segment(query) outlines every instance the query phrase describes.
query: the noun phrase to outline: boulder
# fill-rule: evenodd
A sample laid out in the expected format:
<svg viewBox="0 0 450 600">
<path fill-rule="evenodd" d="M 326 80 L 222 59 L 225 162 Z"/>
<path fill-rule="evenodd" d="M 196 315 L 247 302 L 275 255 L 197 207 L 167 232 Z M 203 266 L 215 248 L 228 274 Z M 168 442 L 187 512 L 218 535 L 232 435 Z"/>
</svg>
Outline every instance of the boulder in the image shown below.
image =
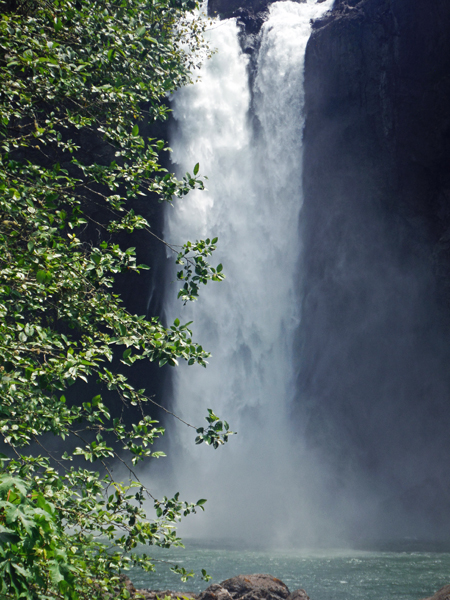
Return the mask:
<svg viewBox="0 0 450 600">
<path fill-rule="evenodd" d="M 220 585 L 228 591 L 233 599 L 236 600 L 245 598 L 245 600 L 254 600 L 262 598 L 269 600 L 275 600 L 286 599 L 289 595 L 289 590 L 285 584 L 280 580 L 270 575 L 262 574 L 255 574 L 251 575 L 240 575 L 223 581 Z"/>
<path fill-rule="evenodd" d="M 287 600 L 310 600 L 309 597 L 304 589 L 298 589 L 296 590 L 295 590 L 289 595 Z"/>
<path fill-rule="evenodd" d="M 173 598 L 171 600 L 182 599 L 197 600 L 199 595 L 191 592 L 180 592 L 169 590 L 163 590 L 165 591 L 157 590 L 150 590 L 140 589 L 135 591 L 146 600 L 162 600 L 167 597 Z"/>
<path fill-rule="evenodd" d="M 437 592 L 432 596 L 424 600 L 450 600 L 450 585 L 446 585 Z"/>
<path fill-rule="evenodd" d="M 226 589 L 220 584 L 212 584 L 203 592 L 202 592 L 198 598 L 198 600 L 232 600 L 232 596 L 230 594 L 227 589 Z"/>
<path fill-rule="evenodd" d="M 167 595 L 174 600 L 177 598 L 186 598 L 190 600 L 310 600 L 304 589 L 297 589 L 291 593 L 286 585 L 280 580 L 268 574 L 252 574 L 250 575 L 240 575 L 226 580 L 218 584 L 213 584 L 200 594 L 185 592 L 142 590 L 136 590 L 128 579 L 127 586 L 133 599 L 137 593 L 138 595 L 146 600 L 163 600 Z"/>
<path fill-rule="evenodd" d="M 214 584 L 208 587 L 198 598 L 198 600 L 310 600 L 305 591 L 301 589 L 296 590 L 291 593 L 286 585 L 280 580 L 270 575 L 264 574 L 254 574 L 250 575 L 240 575 L 226 580 L 218 584 Z"/>
</svg>

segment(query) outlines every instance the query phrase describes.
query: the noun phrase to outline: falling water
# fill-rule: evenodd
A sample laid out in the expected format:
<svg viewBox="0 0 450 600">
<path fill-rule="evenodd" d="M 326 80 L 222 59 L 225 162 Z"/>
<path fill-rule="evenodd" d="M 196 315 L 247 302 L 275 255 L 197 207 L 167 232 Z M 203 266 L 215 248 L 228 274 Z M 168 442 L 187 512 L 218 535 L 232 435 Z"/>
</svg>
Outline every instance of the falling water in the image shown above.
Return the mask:
<svg viewBox="0 0 450 600">
<path fill-rule="evenodd" d="M 217 52 L 204 66 L 200 82 L 179 91 L 171 101 L 176 124 L 170 144 L 173 149 L 172 159 L 180 173 L 191 171 L 195 163 L 200 162 L 200 172 L 208 176 L 207 191 L 192 193 L 167 211 L 166 237 L 172 244 L 208 237 L 219 237 L 218 247 L 212 262 L 223 263 L 227 281 L 221 284 L 210 283 L 194 306 L 182 307 L 175 297 L 179 286 L 172 284 L 169 316 L 194 321 L 195 339 L 213 354 L 207 369 L 181 366 L 174 375 L 174 410 L 181 418 L 200 424 L 209 406 L 239 433 L 225 448 L 215 452 L 208 448 L 194 446 L 190 431 L 179 428 L 174 436 L 178 450 L 175 471 L 177 489 L 192 500 L 202 495 L 209 499 L 206 517 L 192 523 L 196 536 L 235 537 L 251 536 L 253 540 L 281 542 L 293 519 L 290 506 L 295 506 L 295 518 L 298 522 L 303 500 L 300 492 L 307 469 L 294 454 L 289 416 L 294 394 L 293 336 L 299 326 L 298 259 L 301 247 L 298 223 L 302 201 L 303 59 L 310 32 L 310 22 L 331 7 L 332 1 L 280 2 L 271 5 L 269 17 L 262 29 L 255 76 L 250 90 L 248 57 L 240 51 L 236 20 L 214 22 L 208 35 Z M 304 514 L 305 528 L 310 518 Z"/>
</svg>

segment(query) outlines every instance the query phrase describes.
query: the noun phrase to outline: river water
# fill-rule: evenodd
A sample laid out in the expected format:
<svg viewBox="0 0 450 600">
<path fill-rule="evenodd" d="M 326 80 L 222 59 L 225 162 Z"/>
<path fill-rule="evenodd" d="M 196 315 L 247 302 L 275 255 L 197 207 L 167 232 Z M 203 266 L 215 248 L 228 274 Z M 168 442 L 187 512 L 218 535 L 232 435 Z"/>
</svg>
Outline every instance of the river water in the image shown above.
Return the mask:
<svg viewBox="0 0 450 600">
<path fill-rule="evenodd" d="M 237 574 L 268 573 L 282 580 L 292 591 L 299 588 L 305 589 L 312 600 L 418 600 L 431 596 L 440 588 L 450 583 L 450 552 L 429 544 L 424 551 L 424 546 L 413 543 L 396 544 L 394 548 L 374 551 L 362 550 L 301 550 L 277 551 L 240 550 L 211 547 L 207 548 L 200 542 L 186 542 L 186 549 L 172 549 L 156 552 L 151 555 L 200 572 L 203 567 L 213 578 L 210 583 L 218 583 Z M 173 589 L 183 591 L 201 591 L 209 585 L 197 577 L 181 584 L 179 577 L 172 574 L 167 565 L 159 564 L 156 573 L 145 574 L 133 572 L 131 576 L 135 586 L 151 589 Z"/>
</svg>

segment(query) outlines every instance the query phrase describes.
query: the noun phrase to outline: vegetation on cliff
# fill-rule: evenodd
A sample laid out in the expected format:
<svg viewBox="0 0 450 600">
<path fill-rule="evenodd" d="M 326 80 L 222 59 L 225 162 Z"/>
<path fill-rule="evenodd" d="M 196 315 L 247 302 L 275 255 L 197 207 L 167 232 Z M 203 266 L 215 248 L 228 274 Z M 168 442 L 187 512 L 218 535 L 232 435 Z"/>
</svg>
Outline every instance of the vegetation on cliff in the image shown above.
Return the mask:
<svg viewBox="0 0 450 600">
<path fill-rule="evenodd" d="M 0 3 L 0 315 L 0 429 L 4 452 L 0 457 L 0 594 L 2 598 L 67 598 L 128 597 L 117 575 L 133 563 L 153 570 L 152 558 L 132 552 L 137 544 L 166 546 L 180 543 L 173 527 L 180 517 L 203 508 L 204 499 L 190 505 L 176 497 L 153 500 L 155 518 L 148 519 L 143 502 L 152 496 L 134 474 L 133 467 L 141 460 L 159 457 L 151 445 L 164 432 L 150 416 L 145 390 L 135 389 L 125 375 L 128 366 L 141 359 L 176 365 L 178 359 L 205 366 L 208 353 L 192 340 L 189 324 L 162 325 L 158 318 L 132 315 L 113 291 L 115 275 L 146 268 L 137 264 L 134 248 L 122 248 L 125 235 L 141 228 L 151 233 L 147 220 L 132 209 L 139 196 L 170 202 L 203 185 L 197 164 L 181 181 L 161 165 L 162 140 L 144 138 L 140 131 L 145 123 L 167 118 L 166 95 L 190 81 L 190 73 L 208 52 L 202 39 L 203 23 L 192 14 L 196 2 L 189 0 L 10 0 Z M 182 301 L 196 299 L 200 284 L 223 279 L 221 266 L 214 268 L 207 263 L 217 239 L 187 242 L 177 253 Z M 196 443 L 206 442 L 216 447 L 228 440 L 228 425 L 209 411 L 206 428 L 197 428 Z M 140 419 L 130 426 L 109 405 L 115 394 L 124 410 L 131 405 L 140 410 Z M 110 468 L 112 461 L 121 461 L 129 469 L 130 483 L 116 482 Z M 83 161 L 83 146 L 97 143 L 98 150 L 93 161 Z M 101 476 L 90 464 L 99 463 Z"/>
</svg>

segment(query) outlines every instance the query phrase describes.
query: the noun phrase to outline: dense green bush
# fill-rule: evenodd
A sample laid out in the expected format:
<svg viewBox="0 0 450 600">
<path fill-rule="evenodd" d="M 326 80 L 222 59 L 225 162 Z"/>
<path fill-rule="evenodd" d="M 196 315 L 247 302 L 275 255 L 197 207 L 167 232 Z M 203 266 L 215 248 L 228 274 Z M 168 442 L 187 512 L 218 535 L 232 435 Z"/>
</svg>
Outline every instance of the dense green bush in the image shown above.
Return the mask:
<svg viewBox="0 0 450 600">
<path fill-rule="evenodd" d="M 151 500 L 157 517 L 148 520 L 143 502 L 151 496 L 132 471 L 137 462 L 162 454 L 152 451 L 152 444 L 163 431 L 148 414 L 149 399 L 126 378 L 126 367 L 142 359 L 175 365 L 179 358 L 205 366 L 208 353 L 192 340 L 189 324 L 164 327 L 157 317 L 146 318 L 129 313 L 112 287 L 116 274 L 146 268 L 137 264 L 134 248 L 122 249 L 115 237 L 141 228 L 153 235 L 145 218 L 135 213 L 132 207 L 139 195 L 170 202 L 203 185 L 196 166 L 181 181 L 161 166 L 162 141 L 141 136 L 143 124 L 167 117 L 166 95 L 190 81 L 190 73 L 208 53 L 202 38 L 204 24 L 190 12 L 196 7 L 190 0 L 73 0 L 1 1 L 0 40 L 0 432 L 5 450 L 0 459 L 0 598 L 68 598 L 127 597 L 127 591 L 120 588 L 119 573 L 133 563 L 153 570 L 151 557 L 132 553 L 137 544 L 166 546 L 180 543 L 173 526 L 180 517 L 203 508 L 204 500 L 189 505 L 176 497 Z M 182 300 L 196 299 L 200 284 L 223 278 L 221 264 L 214 270 L 207 261 L 217 239 L 188 243 L 177 252 Z M 197 428 L 197 443 L 205 441 L 215 447 L 228 440 L 228 426 L 209 411 L 207 428 Z M 139 407 L 141 419 L 130 427 L 111 411 L 104 393 L 117 395 L 123 405 Z M 90 401 L 65 401 L 66 390 L 81 380 L 99 388 Z M 97 140 L 104 150 L 96 161 L 83 161 L 83 135 Z M 132 477 L 128 485 L 115 481 L 110 469 L 111 461 L 123 461 Z M 45 450 L 49 433 L 69 442 L 74 451 Z M 97 246 L 86 232 L 93 221 L 104 234 Z M 124 367 L 113 369 L 112 358 L 119 356 Z M 97 461 L 101 475 L 88 466 Z"/>
</svg>

